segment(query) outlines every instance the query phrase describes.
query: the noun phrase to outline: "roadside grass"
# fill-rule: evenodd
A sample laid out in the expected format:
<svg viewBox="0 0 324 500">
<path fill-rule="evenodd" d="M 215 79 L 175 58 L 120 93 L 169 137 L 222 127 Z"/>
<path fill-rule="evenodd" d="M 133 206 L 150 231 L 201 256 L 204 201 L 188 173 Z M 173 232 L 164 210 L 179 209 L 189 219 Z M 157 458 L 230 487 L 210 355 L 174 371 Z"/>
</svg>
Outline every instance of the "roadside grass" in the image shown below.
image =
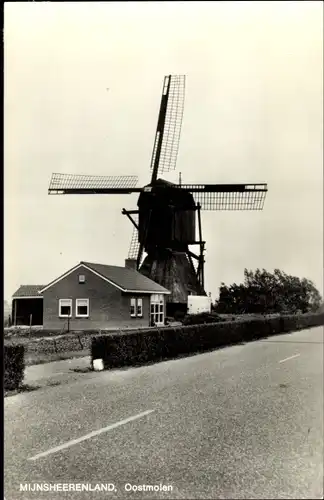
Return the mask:
<svg viewBox="0 0 324 500">
<path fill-rule="evenodd" d="M 31 392 L 36 390 L 40 388 L 40 386 L 34 385 L 22 384 L 18 389 L 10 390 L 4 390 L 4 397 L 14 396 L 15 395 L 26 392 Z"/>
<path fill-rule="evenodd" d="M 92 368 L 89 366 L 90 367 L 78 368 L 74 368 L 70 370 L 76 373 L 86 373 L 93 372 Z"/>
<path fill-rule="evenodd" d="M 28 392 L 32 392 L 45 387 L 49 387 L 58 386 L 62 384 L 62 382 L 61 381 L 53 380 L 48 380 L 42 385 L 36 385 L 22 384 L 18 389 L 12 390 L 8 390 L 4 391 L 4 397 L 9 397 Z"/>
<path fill-rule="evenodd" d="M 37 365 L 42 364 L 49 363 L 54 361 L 58 361 L 71 359 L 83 357 L 90 356 L 88 348 L 83 350 L 62 352 L 58 353 L 39 353 L 29 352 L 31 353 L 26 352 L 25 357 L 25 366 Z"/>
</svg>

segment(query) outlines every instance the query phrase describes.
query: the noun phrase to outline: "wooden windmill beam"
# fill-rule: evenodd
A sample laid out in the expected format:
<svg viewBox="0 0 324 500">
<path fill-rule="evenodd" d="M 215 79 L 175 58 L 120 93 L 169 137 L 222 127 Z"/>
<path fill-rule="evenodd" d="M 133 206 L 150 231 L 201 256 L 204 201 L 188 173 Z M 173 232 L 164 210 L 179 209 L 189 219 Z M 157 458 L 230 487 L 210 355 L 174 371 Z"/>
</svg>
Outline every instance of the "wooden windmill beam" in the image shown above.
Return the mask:
<svg viewBox="0 0 324 500">
<path fill-rule="evenodd" d="M 171 74 L 170 76 L 165 77 L 159 115 L 158 120 L 156 135 L 153 150 L 153 162 L 154 162 L 152 166 L 153 170 L 152 174 L 151 183 L 155 182 L 157 179 L 158 170 L 160 159 L 163 138 L 165 123 L 166 114 L 169 95 L 170 84 L 171 80 Z"/>
<path fill-rule="evenodd" d="M 188 255 L 189 255 L 193 258 L 197 260 L 201 259 L 200 258 L 199 255 L 198 255 L 194 253 L 189 250 L 187 251 Z"/>
<path fill-rule="evenodd" d="M 202 288 L 204 289 L 204 254 L 203 256 L 205 242 L 202 241 L 202 235 L 201 214 L 201 206 L 198 202 L 197 206 L 198 222 L 199 235 L 200 245 L 200 259 L 199 266 L 200 280 Z"/>
<path fill-rule="evenodd" d="M 146 243 L 146 240 L 149 228 L 152 211 L 153 210 L 149 210 L 149 214 L 148 216 L 146 225 L 145 230 L 144 238 L 142 242 L 140 244 L 139 250 L 137 258 L 137 270 L 139 270 L 141 260 Z"/>
<path fill-rule="evenodd" d="M 139 214 L 139 210 L 133 210 L 127 211 L 127 210 L 123 208 L 122 210 L 122 214 L 126 215 L 128 218 L 136 228 L 138 230 L 139 230 L 139 226 L 138 225 L 131 216 L 133 214 Z"/>
</svg>

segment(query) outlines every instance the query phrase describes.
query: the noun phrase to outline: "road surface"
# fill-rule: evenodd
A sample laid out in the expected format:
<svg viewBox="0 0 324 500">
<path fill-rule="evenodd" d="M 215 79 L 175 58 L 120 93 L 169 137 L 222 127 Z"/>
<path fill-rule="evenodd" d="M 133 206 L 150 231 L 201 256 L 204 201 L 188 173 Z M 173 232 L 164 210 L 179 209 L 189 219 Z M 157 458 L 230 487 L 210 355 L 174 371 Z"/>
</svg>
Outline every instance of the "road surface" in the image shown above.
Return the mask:
<svg viewBox="0 0 324 500">
<path fill-rule="evenodd" d="M 99 499 L 114 498 L 133 499 L 281 498 L 323 498 L 323 328 L 319 327 L 180 359 L 137 368 L 80 374 L 71 383 L 5 398 L 5 500 L 34 499 Z M 111 492 L 87 491 L 30 492 L 18 490 L 26 483 L 38 484 L 38 488 L 50 483 L 55 488 L 99 488 L 110 483 Z M 134 491 L 138 485 L 147 485 L 148 491 Z M 163 491 L 150 491 L 155 486 Z"/>
</svg>

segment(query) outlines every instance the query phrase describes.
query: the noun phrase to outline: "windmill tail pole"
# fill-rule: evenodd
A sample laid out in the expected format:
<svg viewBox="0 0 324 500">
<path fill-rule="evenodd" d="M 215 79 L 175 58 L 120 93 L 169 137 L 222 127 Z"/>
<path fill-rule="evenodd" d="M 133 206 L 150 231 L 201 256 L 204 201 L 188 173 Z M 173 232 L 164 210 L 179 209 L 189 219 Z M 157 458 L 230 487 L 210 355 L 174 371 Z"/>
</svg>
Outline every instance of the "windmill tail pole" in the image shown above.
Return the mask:
<svg viewBox="0 0 324 500">
<path fill-rule="evenodd" d="M 202 288 L 204 289 L 204 244 L 202 241 L 202 234 L 201 213 L 201 206 L 198 202 L 197 206 L 198 220 L 199 235 L 200 249 L 200 268 L 199 266 L 200 274 L 200 280 Z"/>
</svg>

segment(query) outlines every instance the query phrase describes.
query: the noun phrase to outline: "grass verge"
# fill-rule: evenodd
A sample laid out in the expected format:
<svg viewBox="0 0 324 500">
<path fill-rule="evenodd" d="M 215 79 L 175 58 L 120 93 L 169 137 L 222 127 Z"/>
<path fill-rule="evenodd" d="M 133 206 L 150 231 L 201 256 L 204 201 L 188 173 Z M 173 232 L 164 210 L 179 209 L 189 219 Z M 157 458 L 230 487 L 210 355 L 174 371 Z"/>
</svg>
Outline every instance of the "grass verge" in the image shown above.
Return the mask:
<svg viewBox="0 0 324 500">
<path fill-rule="evenodd" d="M 90 354 L 88 349 L 84 349 L 84 350 L 55 353 L 32 353 L 34 352 L 29 353 L 27 352 L 25 356 L 25 366 L 37 365 L 40 364 L 49 363 L 54 361 L 58 361 L 71 359 L 89 356 Z"/>
<path fill-rule="evenodd" d="M 4 393 L 4 397 L 7 397 L 12 396 L 25 392 L 31 392 L 36 390 L 40 388 L 40 386 L 24 384 L 22 384 L 18 389 L 10 390 L 5 390 Z"/>
</svg>

